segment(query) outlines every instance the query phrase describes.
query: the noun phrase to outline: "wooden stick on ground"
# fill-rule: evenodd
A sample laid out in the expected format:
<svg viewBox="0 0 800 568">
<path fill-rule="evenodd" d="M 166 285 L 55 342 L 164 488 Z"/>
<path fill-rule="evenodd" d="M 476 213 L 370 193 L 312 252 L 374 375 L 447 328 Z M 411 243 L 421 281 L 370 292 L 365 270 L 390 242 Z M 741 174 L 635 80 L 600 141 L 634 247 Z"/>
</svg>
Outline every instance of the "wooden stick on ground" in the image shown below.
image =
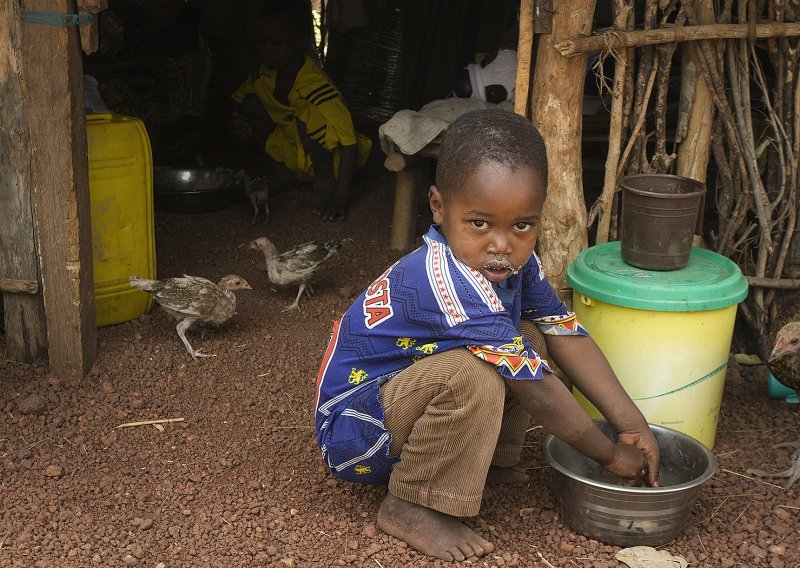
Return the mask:
<svg viewBox="0 0 800 568">
<path fill-rule="evenodd" d="M 537 551 L 537 554 L 542 562 L 543 563 L 549 568 L 555 568 L 555 566 L 545 559 L 541 552 Z"/>
<path fill-rule="evenodd" d="M 186 419 L 182 417 L 177 418 L 156 419 L 140 421 L 125 423 L 118 425 L 116 429 L 149 425 L 169 423 L 182 422 Z"/>
</svg>

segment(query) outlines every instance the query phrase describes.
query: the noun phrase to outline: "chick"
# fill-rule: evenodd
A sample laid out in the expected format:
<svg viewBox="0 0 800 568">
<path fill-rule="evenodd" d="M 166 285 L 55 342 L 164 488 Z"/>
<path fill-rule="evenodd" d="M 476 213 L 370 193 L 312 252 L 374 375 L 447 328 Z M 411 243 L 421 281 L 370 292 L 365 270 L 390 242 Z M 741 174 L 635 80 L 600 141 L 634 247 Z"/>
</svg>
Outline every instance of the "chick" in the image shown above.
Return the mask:
<svg viewBox="0 0 800 568">
<path fill-rule="evenodd" d="M 183 277 L 171 278 L 163 280 L 149 280 L 134 276 L 129 277 L 130 285 L 151 294 L 164 310 L 178 320 L 176 331 L 192 358 L 216 356 L 202 353 L 198 350 L 193 349 L 185 334 L 194 323 L 217 326 L 223 324 L 235 314 L 236 300 L 233 290 L 251 290 L 249 284 L 238 275 L 226 275 L 216 284 L 202 277 L 184 275 Z"/>
<path fill-rule="evenodd" d="M 269 217 L 269 209 L 268 205 L 269 195 L 269 184 L 268 179 L 264 176 L 250 176 L 246 171 L 242 169 L 235 174 L 235 178 L 243 184 L 245 193 L 254 208 L 254 214 L 250 225 L 254 225 L 261 209 L 264 208 L 264 221 L 260 224 L 266 224 Z"/>
<path fill-rule="evenodd" d="M 280 286 L 299 285 L 299 290 L 294 302 L 283 310 L 300 309 L 299 302 L 303 292 L 307 292 L 309 296 L 314 292 L 309 281 L 322 263 L 338 252 L 344 242 L 349 239 L 337 240 L 330 240 L 324 243 L 313 241 L 301 244 L 289 250 L 279 254 L 274 244 L 265 237 L 261 237 L 250 242 L 249 249 L 261 251 L 265 255 L 268 277 L 272 283 Z"/>
</svg>

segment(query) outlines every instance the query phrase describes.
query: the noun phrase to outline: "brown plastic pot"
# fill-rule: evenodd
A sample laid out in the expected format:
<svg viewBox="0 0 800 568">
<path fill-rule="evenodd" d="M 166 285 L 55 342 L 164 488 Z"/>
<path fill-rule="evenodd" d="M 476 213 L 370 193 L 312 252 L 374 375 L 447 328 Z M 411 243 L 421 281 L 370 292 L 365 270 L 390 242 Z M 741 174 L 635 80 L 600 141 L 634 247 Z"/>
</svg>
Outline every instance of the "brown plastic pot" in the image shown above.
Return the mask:
<svg viewBox="0 0 800 568">
<path fill-rule="evenodd" d="M 694 233 L 700 231 L 701 207 L 706 190 L 705 185 L 697 180 L 668 174 L 640 174 L 623 177 L 620 181 L 622 196 L 622 212 L 620 226 L 621 253 L 623 262 L 642 269 L 664 271 L 681 269 L 688 265 Z"/>
</svg>

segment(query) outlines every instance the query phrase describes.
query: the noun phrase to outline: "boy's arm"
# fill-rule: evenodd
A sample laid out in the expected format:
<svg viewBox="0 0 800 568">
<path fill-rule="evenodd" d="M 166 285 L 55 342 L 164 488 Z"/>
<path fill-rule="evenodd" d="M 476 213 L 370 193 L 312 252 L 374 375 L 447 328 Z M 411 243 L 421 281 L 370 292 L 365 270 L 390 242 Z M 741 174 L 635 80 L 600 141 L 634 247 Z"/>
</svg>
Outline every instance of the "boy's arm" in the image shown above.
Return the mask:
<svg viewBox="0 0 800 568">
<path fill-rule="evenodd" d="M 253 133 L 252 127 L 250 126 L 241 110 L 241 103 L 231 100 L 229 104 L 229 115 L 228 130 L 234 137 L 240 140 L 247 140 L 252 137 Z"/>
<path fill-rule="evenodd" d="M 550 373 L 545 373 L 543 379 L 533 380 L 520 380 L 506 379 L 506 384 L 527 411 L 549 432 L 578 451 L 603 465 L 608 471 L 625 479 L 628 484 L 637 485 L 643 481 L 645 470 L 645 462 L 641 451 L 630 444 L 620 442 L 615 444 L 603 434 L 586 414 L 571 393 L 557 377 Z M 652 486 L 657 481 L 650 476 L 648 480 Z"/>
<path fill-rule="evenodd" d="M 243 103 L 248 96 L 255 94 L 255 82 L 257 75 L 254 74 L 247 77 L 237 88 L 231 95 L 229 102 L 229 114 L 228 131 L 236 138 L 242 140 L 248 140 L 253 136 L 254 132 L 243 111 Z"/>
<path fill-rule="evenodd" d="M 644 454 L 648 468 L 648 480 L 652 486 L 658 480 L 659 454 L 658 445 L 643 415 L 622 387 L 607 360 L 590 336 L 569 336 L 545 335 L 549 353 L 561 369 L 573 383 L 598 409 L 618 434 L 620 442 L 634 445 Z"/>
</svg>

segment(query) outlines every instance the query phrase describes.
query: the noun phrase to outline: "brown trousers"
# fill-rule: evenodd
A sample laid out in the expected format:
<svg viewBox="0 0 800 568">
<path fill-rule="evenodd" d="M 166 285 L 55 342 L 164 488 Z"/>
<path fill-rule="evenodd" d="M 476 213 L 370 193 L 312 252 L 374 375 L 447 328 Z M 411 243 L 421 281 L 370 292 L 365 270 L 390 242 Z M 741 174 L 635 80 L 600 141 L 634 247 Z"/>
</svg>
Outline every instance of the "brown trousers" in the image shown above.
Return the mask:
<svg viewBox="0 0 800 568">
<path fill-rule="evenodd" d="M 385 424 L 392 434 L 390 453 L 401 457 L 393 469 L 389 483 L 389 492 L 398 498 L 455 516 L 473 516 L 478 514 L 483 490 L 490 465 L 509 467 L 518 464 L 530 417 L 508 390 L 503 379 L 494 368 L 465 349 L 454 349 L 427 357 L 413 364 L 381 387 L 380 399 L 385 411 Z M 523 320 L 519 328 L 542 358 L 548 358 L 544 337 L 532 323 Z"/>
</svg>

